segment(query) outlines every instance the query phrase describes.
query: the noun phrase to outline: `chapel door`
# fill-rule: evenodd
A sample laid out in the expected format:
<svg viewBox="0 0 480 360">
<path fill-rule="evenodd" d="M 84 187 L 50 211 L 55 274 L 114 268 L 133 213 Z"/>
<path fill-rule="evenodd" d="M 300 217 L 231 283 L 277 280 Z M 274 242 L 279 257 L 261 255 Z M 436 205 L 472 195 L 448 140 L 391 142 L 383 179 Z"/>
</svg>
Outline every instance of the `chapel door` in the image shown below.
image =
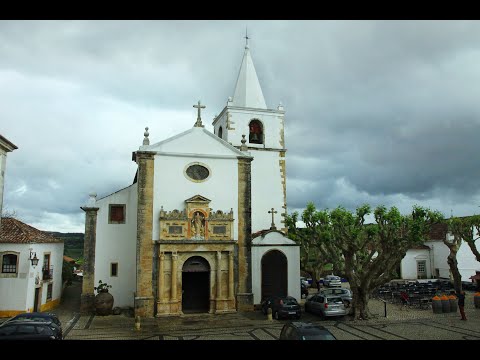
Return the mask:
<svg viewBox="0 0 480 360">
<path fill-rule="evenodd" d="M 262 300 L 271 296 L 288 296 L 287 258 L 283 253 L 277 250 L 273 250 L 266 253 L 262 258 L 261 264 L 262 266 Z"/>
<path fill-rule="evenodd" d="M 183 313 L 195 313 L 208 312 L 210 303 L 210 267 L 207 261 L 203 257 L 195 256 L 188 259 L 185 263 L 182 270 L 182 309 Z"/>
</svg>

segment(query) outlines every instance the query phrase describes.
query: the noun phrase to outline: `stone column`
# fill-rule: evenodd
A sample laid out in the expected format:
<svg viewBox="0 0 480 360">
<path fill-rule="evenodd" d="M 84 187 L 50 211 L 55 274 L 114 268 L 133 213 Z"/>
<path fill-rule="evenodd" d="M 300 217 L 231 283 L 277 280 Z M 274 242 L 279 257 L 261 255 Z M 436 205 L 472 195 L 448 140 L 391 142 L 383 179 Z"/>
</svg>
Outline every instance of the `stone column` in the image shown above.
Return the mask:
<svg viewBox="0 0 480 360">
<path fill-rule="evenodd" d="M 251 163 L 252 157 L 238 158 L 238 260 L 238 282 L 237 303 L 238 310 L 254 311 L 253 302 L 251 266 Z"/>
<path fill-rule="evenodd" d="M 175 251 L 173 254 L 172 252 L 172 256 L 171 267 L 172 265 L 171 272 L 171 301 L 173 302 L 177 300 L 177 271 L 178 255 Z"/>
<path fill-rule="evenodd" d="M 221 298 L 221 252 L 219 251 L 217 251 L 217 272 L 216 276 L 217 288 L 217 293 L 216 298 L 217 300 Z"/>
<path fill-rule="evenodd" d="M 164 286 L 164 270 L 165 256 L 164 252 L 160 252 L 159 261 L 159 270 L 158 289 L 159 289 L 158 300 L 161 304 L 163 302 Z"/>
<path fill-rule="evenodd" d="M 96 230 L 98 207 L 80 207 L 85 213 L 85 224 L 84 247 L 84 253 L 83 276 L 80 310 L 81 314 L 89 314 L 95 312 L 94 301 L 95 297 L 94 290 L 95 254 L 96 238 Z"/>
<path fill-rule="evenodd" d="M 150 317 L 154 316 L 153 272 L 153 259 L 154 246 L 152 238 L 153 216 L 153 192 L 154 170 L 154 153 L 146 151 L 137 151 L 134 157 L 138 165 L 138 173 L 137 180 L 138 192 L 137 215 L 136 263 L 136 271 L 135 316 Z"/>
<path fill-rule="evenodd" d="M 233 252 L 229 252 L 229 270 L 228 268 L 229 274 L 229 299 L 232 300 L 234 299 L 234 254 Z"/>
</svg>

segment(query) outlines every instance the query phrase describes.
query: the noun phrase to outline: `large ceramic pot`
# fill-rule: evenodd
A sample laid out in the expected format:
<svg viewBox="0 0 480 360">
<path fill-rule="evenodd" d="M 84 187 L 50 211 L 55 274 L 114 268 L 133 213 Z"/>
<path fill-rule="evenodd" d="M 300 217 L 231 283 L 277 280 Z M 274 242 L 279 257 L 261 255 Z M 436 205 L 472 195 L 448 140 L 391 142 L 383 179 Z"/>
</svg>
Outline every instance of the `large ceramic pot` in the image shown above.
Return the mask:
<svg viewBox="0 0 480 360">
<path fill-rule="evenodd" d="M 114 300 L 113 296 L 107 291 L 109 290 L 101 290 L 95 297 L 95 301 L 94 301 L 96 312 L 96 314 L 102 316 L 111 315 L 113 306 Z"/>
</svg>

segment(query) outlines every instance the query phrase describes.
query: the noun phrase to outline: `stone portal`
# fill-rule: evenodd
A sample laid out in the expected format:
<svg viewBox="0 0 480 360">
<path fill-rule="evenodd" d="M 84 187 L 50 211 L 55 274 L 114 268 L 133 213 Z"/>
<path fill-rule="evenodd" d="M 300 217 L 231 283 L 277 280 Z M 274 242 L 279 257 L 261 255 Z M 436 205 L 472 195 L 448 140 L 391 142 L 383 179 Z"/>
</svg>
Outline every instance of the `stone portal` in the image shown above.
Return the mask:
<svg viewBox="0 0 480 360">
<path fill-rule="evenodd" d="M 208 312 L 210 307 L 210 267 L 207 261 L 203 257 L 195 256 L 188 259 L 184 264 L 182 271 L 182 309 L 183 313 L 191 313 Z"/>
</svg>

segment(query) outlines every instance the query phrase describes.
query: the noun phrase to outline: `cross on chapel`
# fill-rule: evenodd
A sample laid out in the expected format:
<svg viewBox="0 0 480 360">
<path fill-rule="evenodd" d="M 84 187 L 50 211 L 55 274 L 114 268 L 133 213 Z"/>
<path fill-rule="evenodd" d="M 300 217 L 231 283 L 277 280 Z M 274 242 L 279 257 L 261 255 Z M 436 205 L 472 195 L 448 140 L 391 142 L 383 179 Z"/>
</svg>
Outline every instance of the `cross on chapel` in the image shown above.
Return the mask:
<svg viewBox="0 0 480 360">
<path fill-rule="evenodd" d="M 274 223 L 274 214 L 275 214 L 278 212 L 273 209 L 275 208 L 271 208 L 271 209 L 272 210 L 267 212 L 272 214 L 272 221 L 271 225 L 270 230 L 276 230 L 276 227 Z"/>
</svg>

